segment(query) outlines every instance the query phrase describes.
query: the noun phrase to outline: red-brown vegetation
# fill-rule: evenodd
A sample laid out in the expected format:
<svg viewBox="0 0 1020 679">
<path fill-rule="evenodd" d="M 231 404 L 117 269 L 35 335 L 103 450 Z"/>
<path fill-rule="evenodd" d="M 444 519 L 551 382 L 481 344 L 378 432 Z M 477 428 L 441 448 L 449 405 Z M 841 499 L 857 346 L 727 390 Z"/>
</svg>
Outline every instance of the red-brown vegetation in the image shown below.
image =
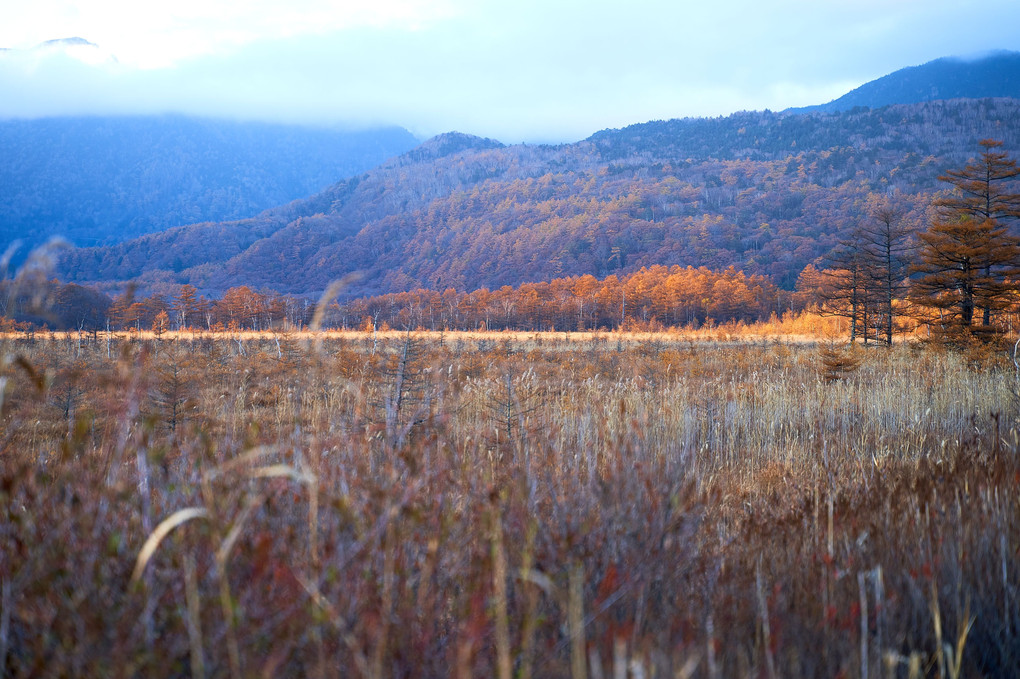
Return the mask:
<svg viewBox="0 0 1020 679">
<path fill-rule="evenodd" d="M 816 345 L 762 341 L 698 342 L 670 333 L 634 340 L 622 334 L 436 335 L 361 334 L 314 341 L 287 334 L 216 339 L 167 333 L 160 339 L 4 339 L 0 494 L 0 665 L 12 676 L 608 676 L 885 676 L 1004 676 L 1020 663 L 1018 377 L 1009 362 L 905 345 L 853 354 L 856 367 L 826 380 L 826 353 Z"/>
</svg>

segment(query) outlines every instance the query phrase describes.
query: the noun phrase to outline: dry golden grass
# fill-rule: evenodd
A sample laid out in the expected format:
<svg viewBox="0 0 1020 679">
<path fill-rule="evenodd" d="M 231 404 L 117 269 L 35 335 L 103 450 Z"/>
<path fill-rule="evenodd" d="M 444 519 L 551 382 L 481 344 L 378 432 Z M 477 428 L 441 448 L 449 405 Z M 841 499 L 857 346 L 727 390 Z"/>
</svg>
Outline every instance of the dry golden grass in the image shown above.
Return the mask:
<svg viewBox="0 0 1020 679">
<path fill-rule="evenodd" d="M 718 327 L 693 333 L 308 333 L 79 337 L 75 334 L 0 339 L 3 424 L 0 483 L 0 665 L 14 676 L 252 676 L 865 676 L 1004 676 L 1015 670 L 1020 659 L 1018 372 L 1004 354 L 966 355 L 917 344 L 855 350 L 855 369 L 826 380 L 826 341 L 789 341 Z"/>
</svg>

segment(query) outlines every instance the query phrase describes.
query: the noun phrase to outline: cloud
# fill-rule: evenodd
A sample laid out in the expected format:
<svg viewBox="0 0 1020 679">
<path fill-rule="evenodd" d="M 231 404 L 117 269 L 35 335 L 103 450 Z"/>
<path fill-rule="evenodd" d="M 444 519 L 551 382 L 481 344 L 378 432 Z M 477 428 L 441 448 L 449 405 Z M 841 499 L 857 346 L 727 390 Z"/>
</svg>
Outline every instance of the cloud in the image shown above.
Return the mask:
<svg viewBox="0 0 1020 679">
<path fill-rule="evenodd" d="M 508 141 L 573 141 L 600 129 L 660 118 L 720 115 L 743 109 L 783 108 L 823 102 L 895 69 L 952 54 L 968 54 L 993 47 L 1019 49 L 1020 2 L 992 0 L 979 9 L 950 0 L 862 0 L 750 2 L 727 0 L 698 4 L 633 0 L 625 5 L 607 0 L 521 0 L 511 3 L 488 0 L 388 0 L 379 4 L 348 3 L 341 12 L 328 0 L 310 0 L 295 8 L 262 0 L 228 4 L 184 0 L 147 15 L 136 2 L 101 3 L 93 16 L 76 7 L 56 19 L 77 27 L 103 24 L 114 43 L 75 31 L 117 55 L 118 61 L 85 67 L 64 53 L 30 58 L 0 54 L 0 117 L 77 113 L 146 113 L 166 111 L 314 124 L 399 124 L 423 136 L 454 129 Z"/>
<path fill-rule="evenodd" d="M 449 0 L 303 0 L 283 4 L 275 0 L 178 0 L 156 3 L 131 0 L 35 0 L 9 8 L 0 27 L 0 44 L 25 49 L 51 38 L 76 35 L 83 36 L 117 54 L 120 62 L 142 68 L 164 68 L 199 56 L 223 54 L 256 41 L 370 28 L 382 28 L 406 31 L 418 30 L 456 14 L 457 10 Z"/>
</svg>

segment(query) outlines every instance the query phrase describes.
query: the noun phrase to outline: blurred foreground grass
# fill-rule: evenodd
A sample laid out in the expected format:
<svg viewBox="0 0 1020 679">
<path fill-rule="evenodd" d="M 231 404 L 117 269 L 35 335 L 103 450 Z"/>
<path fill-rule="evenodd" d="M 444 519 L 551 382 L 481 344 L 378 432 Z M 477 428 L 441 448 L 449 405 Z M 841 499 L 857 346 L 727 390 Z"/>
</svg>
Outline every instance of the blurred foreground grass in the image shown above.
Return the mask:
<svg viewBox="0 0 1020 679">
<path fill-rule="evenodd" d="M 1020 669 L 1020 482 L 1017 371 L 1004 355 L 969 356 L 916 345 L 866 350 L 779 341 L 705 342 L 668 334 L 625 341 L 614 335 L 390 334 L 307 339 L 289 335 L 211 338 L 3 339 L 0 475 L 0 665 L 11 676 L 770 676 L 1008 676 Z"/>
</svg>

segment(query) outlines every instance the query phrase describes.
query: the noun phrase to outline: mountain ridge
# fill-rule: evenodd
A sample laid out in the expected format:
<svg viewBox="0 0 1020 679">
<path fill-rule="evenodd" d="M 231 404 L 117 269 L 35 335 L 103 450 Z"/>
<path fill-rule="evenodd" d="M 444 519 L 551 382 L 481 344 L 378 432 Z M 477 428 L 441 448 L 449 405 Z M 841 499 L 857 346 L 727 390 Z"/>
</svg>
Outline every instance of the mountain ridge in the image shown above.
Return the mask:
<svg viewBox="0 0 1020 679">
<path fill-rule="evenodd" d="M 0 168 L 0 243 L 22 239 L 27 249 L 58 235 L 79 245 L 110 244 L 177 225 L 245 218 L 309 195 L 345 177 L 360 173 L 418 145 L 417 139 L 401 128 L 355 131 L 245 122 L 169 114 L 146 116 L 74 116 L 54 118 L 0 120 L 0 153 L 7 160 Z"/>
<path fill-rule="evenodd" d="M 864 84 L 834 100 L 824 104 L 787 109 L 787 113 L 832 112 L 847 111 L 859 106 L 874 108 L 890 105 L 962 98 L 995 98 L 999 97 L 1020 98 L 1020 52 L 995 50 L 978 57 L 943 57 L 920 65 L 903 68 Z"/>
<path fill-rule="evenodd" d="M 504 145 L 468 135 L 446 138 L 465 147 L 440 155 L 416 149 L 316 194 L 237 223 L 187 226 L 108 248 L 90 248 L 68 252 L 61 272 L 73 281 L 139 281 L 150 286 L 189 283 L 213 292 L 242 284 L 310 296 L 349 274 L 359 273 L 345 293 L 356 296 L 447 285 L 462 290 L 518 284 L 568 275 L 626 273 L 655 264 L 741 268 L 749 274 L 765 274 L 789 288 L 802 268 L 826 253 L 859 218 L 870 195 L 899 194 L 905 211 L 918 220 L 939 185 L 938 175 L 974 156 L 981 137 L 1003 138 L 1009 150 L 1020 148 L 1020 103 L 1011 98 L 914 104 L 835 114 L 742 113 L 723 118 L 658 121 L 597 133 L 587 140 L 560 146 Z M 425 143 L 425 148 L 442 148 L 447 142 L 440 138 Z M 176 263 L 170 253 L 189 253 Z"/>
</svg>

